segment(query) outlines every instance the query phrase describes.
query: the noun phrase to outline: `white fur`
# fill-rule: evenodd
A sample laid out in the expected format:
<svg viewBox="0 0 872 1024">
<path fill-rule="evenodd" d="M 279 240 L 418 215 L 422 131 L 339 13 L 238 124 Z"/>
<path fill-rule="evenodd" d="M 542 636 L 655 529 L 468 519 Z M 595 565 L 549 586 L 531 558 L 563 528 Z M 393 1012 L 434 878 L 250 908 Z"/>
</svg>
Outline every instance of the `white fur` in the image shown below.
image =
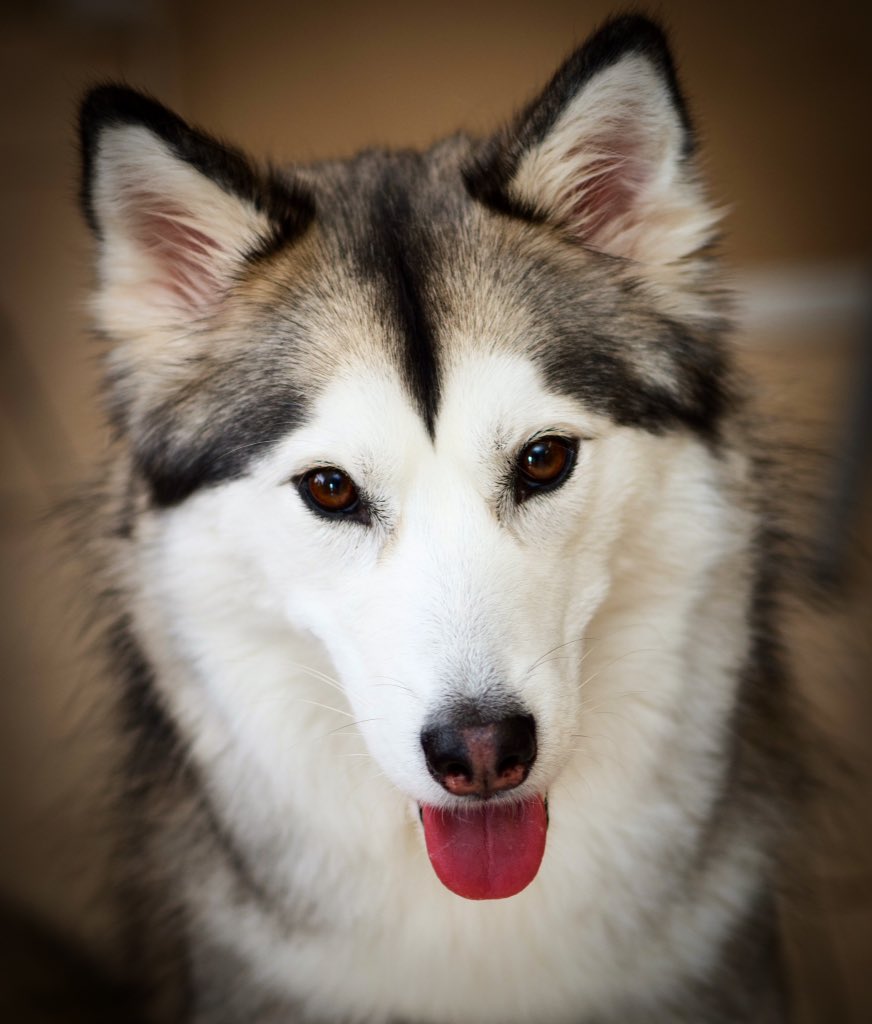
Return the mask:
<svg viewBox="0 0 872 1024">
<path fill-rule="evenodd" d="M 210 934 L 241 951 L 262 981 L 329 1020 L 375 1022 L 407 1017 L 438 1024 L 567 1022 L 607 1009 L 624 996 L 665 990 L 682 972 L 704 972 L 720 937 L 747 902 L 752 853 L 739 844 L 709 884 L 715 897 L 685 906 L 676 887 L 680 866 L 715 798 L 722 733 L 746 649 L 749 518 L 727 495 L 741 483 L 742 467 L 681 434 L 658 436 L 615 425 L 546 388 L 531 362 L 517 355 L 459 355 L 448 371 L 433 444 L 396 377 L 356 364 L 324 390 L 308 423 L 263 457 L 245 477 L 203 490 L 178 507 L 140 523 L 135 571 L 137 631 L 147 638 L 161 687 L 208 778 L 212 798 L 239 848 L 264 868 L 278 918 L 292 910 L 314 924 L 291 941 L 256 911 L 239 912 L 222 872 L 191 878 L 190 911 Z M 536 718 L 540 755 L 522 791 L 548 794 L 550 821 L 544 864 L 530 887 L 512 899 L 472 904 L 445 890 L 428 864 L 415 805 L 446 799 L 426 771 L 418 737 L 429 709 L 450 693 L 476 695 L 495 677 L 526 703 Z M 494 502 L 513 452 L 543 431 L 583 437 L 574 474 L 563 487 L 496 516 Z M 314 465 L 339 465 L 387 509 L 384 527 L 324 522 L 306 508 L 290 479 Z"/>
</svg>

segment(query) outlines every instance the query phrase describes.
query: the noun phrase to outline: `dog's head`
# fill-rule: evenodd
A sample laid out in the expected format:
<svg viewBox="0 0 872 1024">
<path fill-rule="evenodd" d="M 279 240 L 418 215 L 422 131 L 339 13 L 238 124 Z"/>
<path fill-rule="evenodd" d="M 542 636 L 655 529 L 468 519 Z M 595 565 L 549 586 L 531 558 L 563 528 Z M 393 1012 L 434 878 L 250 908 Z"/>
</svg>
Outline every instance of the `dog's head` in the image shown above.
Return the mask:
<svg viewBox="0 0 872 1024">
<path fill-rule="evenodd" d="M 729 402 L 719 335 L 724 325 L 706 254 L 715 222 L 695 176 L 692 132 L 662 34 L 644 18 L 612 21 L 566 62 L 540 96 L 508 128 L 483 143 L 455 138 L 424 154 L 379 152 L 287 172 L 265 171 L 136 92 L 111 86 L 95 90 L 83 104 L 84 205 L 99 242 L 98 328 L 112 341 L 108 391 L 112 419 L 130 454 L 131 492 L 144 508 L 135 530 L 141 583 L 140 628 L 157 630 L 228 720 L 246 703 L 274 701 L 249 740 L 277 765 L 300 706 L 283 699 L 306 672 L 294 654 L 303 635 L 317 638 L 337 679 L 323 681 L 326 704 L 344 700 L 330 688 L 337 681 L 372 755 L 392 783 L 421 806 L 437 869 L 451 887 L 473 897 L 517 892 L 536 871 L 545 825 L 544 797 L 584 742 L 584 718 L 609 658 L 628 650 L 612 640 L 621 630 L 644 625 L 662 663 L 679 659 L 707 578 L 723 552 L 725 506 L 719 497 L 724 421 Z M 439 849 L 461 839 L 479 852 L 485 833 L 517 852 L 470 871 Z M 230 727 L 244 737 L 251 717 L 238 716 Z M 681 690 L 677 681 L 656 696 L 670 700 Z M 603 653 L 586 664 L 596 637 Z"/>
</svg>

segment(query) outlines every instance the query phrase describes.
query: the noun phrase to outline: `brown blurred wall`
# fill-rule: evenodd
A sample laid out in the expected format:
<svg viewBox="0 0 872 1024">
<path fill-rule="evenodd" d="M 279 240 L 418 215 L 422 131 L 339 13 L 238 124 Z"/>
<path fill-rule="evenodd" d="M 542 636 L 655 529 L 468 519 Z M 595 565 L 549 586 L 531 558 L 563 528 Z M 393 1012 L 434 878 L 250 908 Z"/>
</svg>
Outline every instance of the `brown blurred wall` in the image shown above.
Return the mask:
<svg viewBox="0 0 872 1024">
<path fill-rule="evenodd" d="M 368 144 L 422 145 L 458 127 L 487 132 L 541 85 L 565 53 L 617 6 L 602 0 L 417 4 L 392 2 L 299 4 L 277 0 L 88 0 L 5 2 L 0 25 L 0 119 L 4 125 L 0 171 L 0 297 L 77 452 L 91 449 L 96 428 L 89 400 L 94 373 L 81 338 L 82 300 L 88 278 L 88 242 L 73 201 L 76 173 L 73 133 L 76 101 L 86 84 L 109 77 L 145 87 L 195 120 L 263 155 L 285 162 L 346 153 Z M 670 27 L 685 83 L 700 127 L 713 197 L 729 208 L 725 251 L 734 264 L 868 260 L 872 240 L 872 192 L 869 188 L 872 4 L 840 0 L 830 3 L 673 1 L 652 5 Z M 7 453 L 19 476 L 29 475 L 14 452 Z"/>
<path fill-rule="evenodd" d="M 0 9 L 0 462 L 0 636 L 5 674 L 0 712 L 0 811 L 8 840 L 0 845 L 0 890 L 74 930 L 97 950 L 111 945 L 112 919 L 104 898 L 104 848 L 99 807 L 107 754 L 88 731 L 89 713 L 83 694 L 100 689 L 77 668 L 70 628 L 59 626 L 57 557 L 33 522 L 83 472 L 103 443 L 95 396 L 97 373 L 95 350 L 86 337 L 85 295 L 90 276 L 90 243 L 75 205 L 76 167 L 73 133 L 77 97 L 94 80 L 121 78 L 152 91 L 182 114 L 266 157 L 285 162 L 349 153 L 366 144 L 421 145 L 458 128 L 489 132 L 542 84 L 568 50 L 617 7 L 613 3 L 552 0 L 422 4 L 392 2 L 296 4 L 279 0 L 88 0 L 7 2 Z M 865 2 L 708 2 L 678 0 L 647 6 L 668 24 L 701 135 L 712 194 L 727 207 L 725 252 L 734 267 L 864 265 L 872 254 L 872 189 L 870 183 L 872 4 Z"/>
</svg>

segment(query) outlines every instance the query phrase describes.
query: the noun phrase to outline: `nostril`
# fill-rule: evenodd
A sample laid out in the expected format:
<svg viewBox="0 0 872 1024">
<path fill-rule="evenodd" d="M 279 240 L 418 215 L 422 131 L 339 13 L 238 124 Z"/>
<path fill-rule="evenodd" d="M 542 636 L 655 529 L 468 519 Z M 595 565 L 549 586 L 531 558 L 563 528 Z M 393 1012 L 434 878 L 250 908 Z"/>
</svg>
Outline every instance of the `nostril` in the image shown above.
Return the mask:
<svg viewBox="0 0 872 1024">
<path fill-rule="evenodd" d="M 444 786 L 446 777 L 471 779 L 473 772 L 460 731 L 450 726 L 443 726 L 427 730 L 421 734 L 421 742 L 429 772 L 437 782 Z"/>
<path fill-rule="evenodd" d="M 519 767 L 529 768 L 536 759 L 537 749 L 535 719 L 529 715 L 518 715 L 502 720 L 498 725 L 497 758 L 500 771 L 507 771 Z"/>
</svg>

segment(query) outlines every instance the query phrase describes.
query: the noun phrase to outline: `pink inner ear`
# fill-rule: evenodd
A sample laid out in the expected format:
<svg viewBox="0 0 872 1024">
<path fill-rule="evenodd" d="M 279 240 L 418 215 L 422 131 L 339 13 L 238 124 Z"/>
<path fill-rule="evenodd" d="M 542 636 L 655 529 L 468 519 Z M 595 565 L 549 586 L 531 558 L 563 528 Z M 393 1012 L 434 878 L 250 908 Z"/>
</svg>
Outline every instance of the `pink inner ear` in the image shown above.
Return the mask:
<svg viewBox="0 0 872 1024">
<path fill-rule="evenodd" d="M 583 146 L 571 151 L 568 163 L 580 164 L 583 169 L 577 180 L 571 181 L 567 201 L 567 222 L 584 239 L 593 243 L 613 229 L 626 225 L 631 220 L 637 200 L 650 179 L 650 168 L 644 156 L 645 142 L 628 127 L 613 125 L 608 135 L 586 140 Z M 596 153 L 595 157 L 585 156 L 586 151 Z"/>
<path fill-rule="evenodd" d="M 179 303 L 188 308 L 201 308 L 214 301 L 221 294 L 222 288 L 216 261 L 226 250 L 216 239 L 190 223 L 191 214 L 182 207 L 152 193 L 138 192 L 127 197 L 132 216 L 133 237 L 153 261 L 158 275 L 155 283 L 168 290 Z"/>
</svg>

